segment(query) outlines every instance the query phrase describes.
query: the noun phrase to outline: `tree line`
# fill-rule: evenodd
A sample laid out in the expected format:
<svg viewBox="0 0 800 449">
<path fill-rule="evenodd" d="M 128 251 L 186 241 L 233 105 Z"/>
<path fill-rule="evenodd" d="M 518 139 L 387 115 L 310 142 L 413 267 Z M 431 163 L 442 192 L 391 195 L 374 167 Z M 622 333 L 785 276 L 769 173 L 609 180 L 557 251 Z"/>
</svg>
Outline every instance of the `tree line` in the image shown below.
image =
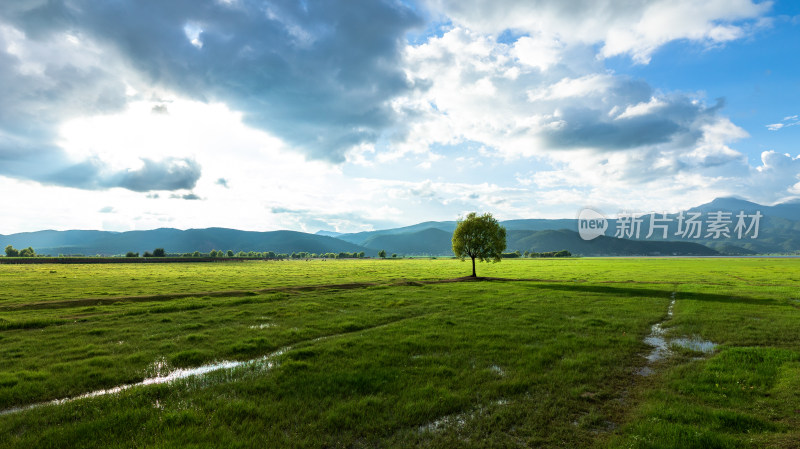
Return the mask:
<svg viewBox="0 0 800 449">
<path fill-rule="evenodd" d="M 213 249 L 207 253 L 198 251 L 187 253 L 168 253 L 162 248 L 157 248 L 152 252 L 145 252 L 141 257 L 158 257 L 211 258 L 242 258 L 265 259 L 299 259 L 322 258 L 338 259 L 353 258 L 365 258 L 365 252 L 343 252 L 335 253 L 331 252 L 325 253 L 299 252 L 285 253 L 278 253 L 271 251 L 262 252 L 250 251 L 247 252 L 243 251 L 235 252 L 231 250 L 226 251 Z M 128 252 L 125 257 L 139 257 L 139 252 Z"/>
<path fill-rule="evenodd" d="M 514 252 L 502 253 L 502 258 L 519 258 L 523 257 L 528 258 L 539 258 L 562 257 L 571 257 L 572 255 L 570 251 L 566 250 L 544 252 L 526 251 L 522 253 L 518 250 Z"/>
</svg>

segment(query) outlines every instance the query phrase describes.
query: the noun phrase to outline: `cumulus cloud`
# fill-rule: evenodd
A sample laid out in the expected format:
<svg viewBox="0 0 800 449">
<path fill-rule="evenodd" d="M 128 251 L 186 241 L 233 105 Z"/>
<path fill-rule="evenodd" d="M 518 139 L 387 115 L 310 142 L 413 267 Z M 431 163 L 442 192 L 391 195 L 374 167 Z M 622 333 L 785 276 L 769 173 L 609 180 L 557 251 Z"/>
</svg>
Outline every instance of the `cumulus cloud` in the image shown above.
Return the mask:
<svg viewBox="0 0 800 449">
<path fill-rule="evenodd" d="M 746 184 L 747 192 L 753 200 L 768 202 L 772 202 L 800 195 L 800 155 L 794 157 L 789 154 L 781 154 L 774 151 L 764 151 L 761 155 L 761 165 L 755 167 L 753 176 L 746 180 Z"/>
<path fill-rule="evenodd" d="M 706 100 L 701 93 L 659 90 L 642 80 L 605 70 L 601 61 L 573 51 L 553 45 L 556 55 L 539 66 L 521 59 L 519 45 L 530 45 L 525 40 L 502 38 L 456 26 L 422 44 L 410 45 L 406 51 L 408 73 L 415 83 L 427 87 L 394 102 L 398 110 L 406 111 L 409 125 L 393 144 L 396 159 L 426 149 L 454 148 L 457 154 L 446 158 L 458 166 L 458 158 L 476 156 L 489 165 L 500 159 L 529 174 L 515 177 L 519 185 L 562 202 L 579 202 L 592 197 L 599 205 L 631 200 L 647 191 L 649 200 L 659 198 L 683 208 L 696 199 L 698 190 L 717 197 L 740 192 L 747 183 L 753 194 L 773 198 L 769 190 L 785 192 L 798 181 L 788 174 L 772 185 L 751 183 L 755 170 L 732 144 L 750 135 L 724 115 L 725 99 Z M 426 185 L 415 186 L 412 197 L 432 196 Z"/>
<path fill-rule="evenodd" d="M 745 36 L 754 28 L 764 24 L 763 16 L 771 7 L 771 2 L 758 2 L 751 0 L 712 0 L 700 2 L 689 0 L 649 0 L 633 2 L 601 2 L 593 0 L 554 1 L 548 0 L 506 0 L 489 2 L 478 0 L 427 0 L 431 9 L 461 25 L 484 34 L 498 34 L 510 29 L 540 38 L 541 54 L 547 62 L 557 59 L 545 49 L 564 44 L 600 45 L 599 56 L 630 55 L 636 62 L 647 63 L 656 49 L 667 42 L 682 39 L 697 41 L 712 45 L 723 43 Z"/>
<path fill-rule="evenodd" d="M 193 189 L 200 176 L 201 171 L 198 163 L 190 159 L 170 159 L 155 161 L 147 159 L 142 159 L 142 167 L 136 170 L 128 170 L 111 176 L 109 180 L 110 185 L 126 188 L 133 191 L 142 192 L 157 190 L 172 190 Z"/>
<path fill-rule="evenodd" d="M 5 5 L 0 11 L 29 40 L 40 41 L 69 32 L 80 34 L 87 42 L 103 42 L 103 56 L 120 59 L 148 83 L 155 84 L 193 99 L 222 102 L 244 113 L 244 120 L 251 125 L 270 131 L 313 157 L 341 162 L 347 149 L 364 142 L 375 142 L 382 127 L 392 123 L 395 118 L 387 100 L 409 89 L 403 72 L 397 65 L 404 35 L 410 28 L 421 25 L 421 20 L 410 8 L 399 2 L 364 0 L 356 2 L 325 1 L 257 3 L 183 0 L 168 2 L 128 0 L 98 4 L 85 0 Z M 111 78 L 113 82 L 121 83 L 123 79 Z"/>
<path fill-rule="evenodd" d="M 716 133 L 714 141 L 733 141 L 744 136 L 743 132 L 720 115 L 724 100 L 708 104 L 689 93 L 658 91 L 643 81 L 601 70 L 578 75 L 573 68 L 558 64 L 545 71 L 522 62 L 515 55 L 522 39 L 510 44 L 499 43 L 495 38 L 455 27 L 439 38 L 432 38 L 425 44 L 408 48 L 406 53 L 409 76 L 418 84 L 427 84 L 428 88 L 396 102 L 398 109 L 408 112 L 408 129 L 396 142 L 395 149 L 399 152 L 413 152 L 439 144 L 481 143 L 502 157 L 552 156 L 560 151 L 588 149 L 600 152 L 627 151 L 689 153 L 702 146 L 713 129 Z M 722 129 L 729 131 L 727 135 L 719 135 Z"/>
<path fill-rule="evenodd" d="M 59 125 L 68 118 L 121 111 L 127 103 L 126 84 L 117 74 L 118 64 L 106 60 L 101 49 L 73 34 L 74 30 L 66 28 L 53 30 L 48 24 L 65 25 L 65 7 L 57 2 L 50 2 L 33 11 L 18 3 L 2 5 L 0 28 L 0 111 L 0 175 L 31 180 L 47 184 L 95 190 L 119 187 L 135 191 L 184 189 L 193 187 L 200 175 L 200 166 L 192 160 L 167 158 L 161 161 L 143 160 L 143 167 L 136 169 L 115 169 L 97 156 L 74 157 L 58 145 Z M 2 21 L 14 17 L 26 24 L 25 32 Z"/>
<path fill-rule="evenodd" d="M 100 190 L 118 187 L 138 192 L 145 192 L 155 190 L 173 190 L 190 189 L 194 187 L 201 175 L 201 167 L 197 162 L 191 159 L 168 158 L 160 160 L 141 159 L 141 167 L 129 169 L 115 170 L 106 163 L 94 156 L 76 161 L 59 147 L 45 145 L 40 147 L 36 141 L 17 139 L 0 133 L 0 175 L 36 181 L 45 184 L 92 190 Z"/>
<path fill-rule="evenodd" d="M 234 217 L 243 192 L 274 192 L 274 203 L 256 205 L 271 212 L 269 226 L 354 230 L 406 221 L 411 208 L 420 216 L 454 216 L 472 210 L 494 210 L 506 217 L 533 216 L 536 201 L 555 203 L 593 198 L 600 204 L 649 192 L 651 198 L 688 198 L 700 188 L 709 194 L 730 193 L 732 188 L 789 193 L 798 190 L 796 160 L 767 154 L 756 169 L 732 144 L 748 134 L 725 116 L 724 100 L 707 100 L 701 93 L 669 90 L 607 69 L 605 59 L 621 55 L 646 64 L 666 42 L 681 40 L 713 46 L 748 36 L 765 23 L 770 3 L 751 0 L 647 0 L 636 2 L 513 0 L 423 0 L 417 4 L 393 0 L 227 1 L 216 0 L 136 1 L 43 0 L 0 4 L 0 175 L 90 191 L 118 188 L 149 193 L 146 198 L 174 198 L 209 201 L 153 201 L 150 205 L 186 212 L 224 197 L 231 213 L 214 215 Z M 408 31 L 423 25 L 421 15 L 446 24 L 408 44 Z M 438 171 L 435 180 L 411 182 L 402 177 L 425 170 Z M 288 177 L 311 170 L 317 182 L 294 183 Z M 220 105 L 226 114 L 199 114 L 200 105 Z M 789 116 L 767 127 L 776 131 L 798 122 Z M 259 134 L 246 145 L 236 143 L 245 130 Z M 256 184 L 266 171 L 283 175 Z M 228 116 L 239 128 L 212 118 Z M 169 139 L 138 139 L 163 133 Z M 209 178 L 201 181 L 201 161 Z M 276 165 L 276 153 L 288 158 Z M 218 133 L 191 133 L 200 128 Z"/>
<path fill-rule="evenodd" d="M 360 144 L 374 144 L 382 129 L 397 120 L 388 100 L 411 88 L 398 62 L 405 32 L 422 23 L 412 9 L 399 2 L 363 0 L 356 3 L 326 1 L 258 3 L 183 0 L 170 2 L 124 0 L 99 4 L 85 0 L 53 2 L 3 2 L 0 6 L 0 129 L 0 173 L 12 177 L 88 189 L 116 186 L 138 191 L 146 189 L 169 190 L 191 188 L 199 176 L 199 165 L 188 159 L 145 160 L 143 168 L 109 172 L 109 163 L 96 155 L 78 158 L 59 147 L 60 126 L 69 119 L 121 112 L 154 89 L 205 102 L 220 102 L 241 113 L 245 123 L 268 131 L 312 158 L 342 163 L 348 150 Z M 170 113 L 164 103 L 151 107 L 154 114 Z"/>
</svg>

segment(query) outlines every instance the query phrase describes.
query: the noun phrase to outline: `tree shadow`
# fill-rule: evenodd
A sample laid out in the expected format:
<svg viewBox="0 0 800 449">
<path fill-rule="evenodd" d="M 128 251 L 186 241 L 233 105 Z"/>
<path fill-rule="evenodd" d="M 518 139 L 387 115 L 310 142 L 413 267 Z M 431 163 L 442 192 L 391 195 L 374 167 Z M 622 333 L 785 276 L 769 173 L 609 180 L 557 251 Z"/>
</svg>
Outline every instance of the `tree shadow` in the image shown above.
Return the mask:
<svg viewBox="0 0 800 449">
<path fill-rule="evenodd" d="M 706 301 L 733 304 L 743 304 L 763 306 L 777 306 L 784 305 L 779 300 L 765 298 L 761 299 L 745 296 L 713 293 L 693 292 L 674 290 L 653 289 L 637 287 L 632 288 L 624 287 L 599 285 L 573 284 L 531 283 L 531 288 L 572 292 L 585 292 L 628 297 L 671 298 L 674 291 L 677 300 L 687 300 Z"/>
</svg>

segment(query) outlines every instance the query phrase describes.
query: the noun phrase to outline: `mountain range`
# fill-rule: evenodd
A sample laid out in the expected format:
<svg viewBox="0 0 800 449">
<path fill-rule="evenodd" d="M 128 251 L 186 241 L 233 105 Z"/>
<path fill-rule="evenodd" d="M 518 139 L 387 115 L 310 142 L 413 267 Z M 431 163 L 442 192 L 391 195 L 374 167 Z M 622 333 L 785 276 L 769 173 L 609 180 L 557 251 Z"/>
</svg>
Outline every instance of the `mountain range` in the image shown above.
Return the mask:
<svg viewBox="0 0 800 449">
<path fill-rule="evenodd" d="M 363 252 L 374 257 L 380 250 L 405 256 L 452 256 L 451 239 L 457 221 L 422 222 L 406 227 L 355 233 L 341 233 L 323 230 L 314 234 L 292 231 L 255 232 L 221 228 L 179 230 L 166 228 L 144 231 L 113 232 L 105 231 L 39 231 L 0 236 L 0 247 L 11 245 L 17 248 L 32 247 L 40 254 L 120 255 L 130 251 L 143 253 L 158 247 L 165 248 L 168 253 L 207 252 L 213 249 L 240 251 L 273 251 L 277 253 L 308 252 L 315 253 Z M 607 219 L 609 228 L 605 235 L 589 241 L 579 238 L 577 219 L 519 219 L 500 222 L 507 230 L 507 250 L 544 252 L 566 250 L 579 255 L 746 255 L 772 253 L 795 253 L 800 251 L 800 201 L 787 202 L 773 206 L 766 206 L 735 198 L 718 198 L 711 202 L 690 209 L 684 214 L 699 213 L 705 221 L 713 213 L 720 211 L 729 213 L 731 232 L 736 224 L 736 215 L 742 212 L 750 216 L 761 213 L 758 238 L 750 238 L 753 232 L 738 239 L 735 233 L 729 237 L 717 239 L 706 235 L 706 230 L 697 238 L 680 236 L 678 214 L 656 215 L 657 219 L 668 219 L 667 238 L 663 238 L 660 230 L 647 239 L 650 222 L 650 215 L 641 216 L 641 234 L 617 239 L 613 233 L 621 224 L 620 219 Z"/>
</svg>

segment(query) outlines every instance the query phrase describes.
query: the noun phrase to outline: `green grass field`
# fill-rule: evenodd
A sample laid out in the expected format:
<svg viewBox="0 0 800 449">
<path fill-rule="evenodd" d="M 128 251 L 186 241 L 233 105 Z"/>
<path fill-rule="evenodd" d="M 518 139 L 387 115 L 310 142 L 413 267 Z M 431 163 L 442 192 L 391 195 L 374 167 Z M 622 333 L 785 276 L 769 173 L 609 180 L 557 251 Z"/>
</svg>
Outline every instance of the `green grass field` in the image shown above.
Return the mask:
<svg viewBox="0 0 800 449">
<path fill-rule="evenodd" d="M 800 259 L 615 259 L 511 260 L 478 266 L 478 275 L 502 279 L 477 282 L 439 282 L 470 274 L 470 263 L 444 260 L 350 260 L 138 265 L 0 265 L 0 447 L 480 447 L 723 448 L 800 447 Z M 226 361 L 260 361 L 168 383 L 129 388 L 116 393 L 4 413 L 9 410 L 138 382 L 179 369 Z M 671 345 L 668 357 L 649 363 L 652 348 L 643 341 L 660 322 Z M 674 344 L 682 336 L 716 343 L 711 353 Z"/>
</svg>

